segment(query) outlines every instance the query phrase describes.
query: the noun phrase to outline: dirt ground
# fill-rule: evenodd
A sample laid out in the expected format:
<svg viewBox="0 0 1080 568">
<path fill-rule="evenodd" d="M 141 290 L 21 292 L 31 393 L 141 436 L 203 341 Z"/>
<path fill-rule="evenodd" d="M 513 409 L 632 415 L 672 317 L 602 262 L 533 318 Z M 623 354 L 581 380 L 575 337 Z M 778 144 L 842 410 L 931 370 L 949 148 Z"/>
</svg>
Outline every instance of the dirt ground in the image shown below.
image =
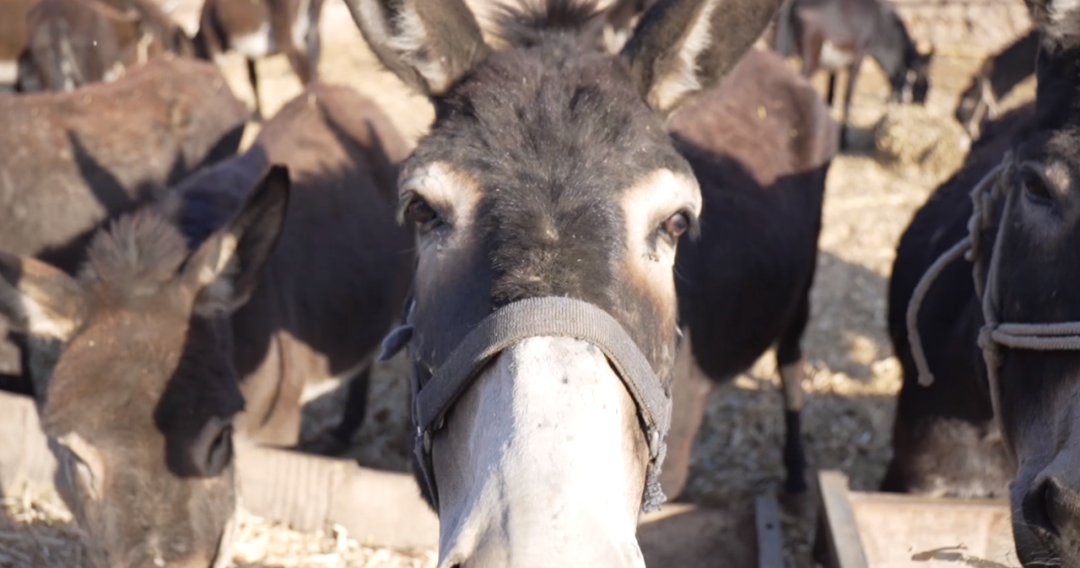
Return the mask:
<svg viewBox="0 0 1080 568">
<path fill-rule="evenodd" d="M 885 163 L 868 155 L 847 155 L 836 158 L 829 173 L 812 319 L 804 340 L 810 367 L 805 387 L 808 392 L 803 422 L 810 469 L 841 469 L 849 475 L 854 489 L 871 490 L 879 483 L 890 455 L 889 444 L 895 395 L 900 387 L 899 366 L 893 357 L 885 328 L 887 282 L 898 237 L 931 190 L 949 175 L 963 155 L 951 133 L 957 132 L 951 117 L 957 96 L 980 60 L 952 55 L 937 57 L 932 68 L 930 98 L 926 110 L 892 109 L 897 117 L 923 119 L 907 125 L 944 124 L 937 152 L 946 158 L 921 163 L 903 160 Z M 750 511 L 756 494 L 781 491 L 782 401 L 772 357 L 768 353 L 746 374 L 712 392 L 703 426 L 696 441 L 689 482 L 683 499 L 738 511 Z M 433 115 L 430 105 L 377 65 L 341 3 L 330 1 L 324 13 L 321 76 L 326 81 L 350 85 L 377 100 L 406 136 L 414 140 L 423 134 Z M 305 566 L 374 567 L 435 566 L 431 551 L 406 554 L 358 547 L 330 526 L 325 534 L 303 536 L 247 516 L 235 561 L 238 566 L 293 567 Z M 400 359 L 379 366 L 374 376 L 367 422 L 358 434 L 351 455 L 368 467 L 407 470 L 411 440 L 408 425 L 406 367 Z M 302 89 L 283 58 L 276 57 L 259 63 L 263 110 L 268 116 Z M 886 81 L 872 63 L 866 63 L 854 102 L 855 125 L 869 130 L 885 112 Z M 784 527 L 790 566 L 807 567 L 812 510 L 786 511 Z M 5 503 L 18 523 L 42 523 L 42 538 L 62 538 L 72 528 L 25 503 Z M 328 396 L 309 407 L 304 432 L 308 439 L 333 422 L 342 402 L 340 396 Z M 228 58 L 223 64 L 235 94 L 250 103 L 251 94 L 240 58 Z M 194 31 L 200 2 L 179 0 L 172 13 Z M 1006 103 L 1008 107 L 1032 96 L 1033 85 L 1029 80 Z M 0 522 L 0 549 L 4 544 L 4 527 Z M 8 564 L 0 553 L 0 566 L 31 564 Z M 22 555 L 36 559 L 34 550 Z"/>
</svg>

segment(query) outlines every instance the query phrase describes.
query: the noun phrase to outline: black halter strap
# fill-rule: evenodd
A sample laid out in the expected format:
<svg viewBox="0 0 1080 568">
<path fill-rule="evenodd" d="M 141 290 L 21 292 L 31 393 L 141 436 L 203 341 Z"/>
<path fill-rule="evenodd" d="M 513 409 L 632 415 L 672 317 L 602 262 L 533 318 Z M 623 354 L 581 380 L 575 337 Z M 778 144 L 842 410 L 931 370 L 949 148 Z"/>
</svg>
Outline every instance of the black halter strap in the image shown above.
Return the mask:
<svg viewBox="0 0 1080 568">
<path fill-rule="evenodd" d="M 601 349 L 617 372 L 636 404 L 650 450 L 650 459 L 643 508 L 646 512 L 656 509 L 665 499 L 659 485 L 659 473 L 666 451 L 664 439 L 670 427 L 672 403 L 670 389 L 664 388 L 648 360 L 622 326 L 607 312 L 587 302 L 563 297 L 542 297 L 519 301 L 500 308 L 481 321 L 461 342 L 426 383 L 422 384 L 418 373 L 413 373 L 414 424 L 417 428 L 415 450 L 429 494 L 436 505 L 438 500 L 431 460 L 431 441 L 434 434 L 442 428 L 445 416 L 487 363 L 507 348 L 532 337 L 567 337 L 589 342 Z M 411 327 L 407 325 L 390 334 L 384 344 L 384 357 L 391 356 L 411 341 Z"/>
</svg>

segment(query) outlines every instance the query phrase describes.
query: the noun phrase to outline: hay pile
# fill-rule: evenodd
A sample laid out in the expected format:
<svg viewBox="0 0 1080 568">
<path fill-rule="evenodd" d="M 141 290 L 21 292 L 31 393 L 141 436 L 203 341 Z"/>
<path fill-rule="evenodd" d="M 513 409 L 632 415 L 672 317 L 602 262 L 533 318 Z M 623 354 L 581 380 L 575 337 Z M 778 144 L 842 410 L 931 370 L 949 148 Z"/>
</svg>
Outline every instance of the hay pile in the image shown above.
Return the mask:
<svg viewBox="0 0 1080 568">
<path fill-rule="evenodd" d="M 967 154 L 970 144 L 961 126 L 951 117 L 943 116 L 924 106 L 910 105 L 893 105 L 874 127 L 872 136 L 874 156 L 885 165 L 920 169 L 921 173 L 936 180 L 943 180 L 959 168 Z"/>
<path fill-rule="evenodd" d="M 401 552 L 363 546 L 351 539 L 340 526 L 312 534 L 301 533 L 241 511 L 238 518 L 239 528 L 233 548 L 232 567 L 239 568 L 426 568 L 434 567 L 437 559 L 434 551 Z M 91 568 L 86 553 L 87 536 L 74 525 L 70 512 L 55 503 L 55 497 L 25 493 L 3 498 L 0 516 L 0 568 Z"/>
</svg>

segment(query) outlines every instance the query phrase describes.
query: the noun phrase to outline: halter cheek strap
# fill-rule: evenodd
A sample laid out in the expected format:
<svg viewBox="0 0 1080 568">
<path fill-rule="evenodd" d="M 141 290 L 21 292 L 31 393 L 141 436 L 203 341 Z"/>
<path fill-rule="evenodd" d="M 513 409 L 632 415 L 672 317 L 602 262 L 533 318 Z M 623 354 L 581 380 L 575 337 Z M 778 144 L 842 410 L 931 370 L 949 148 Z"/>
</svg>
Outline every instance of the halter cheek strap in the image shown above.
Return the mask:
<svg viewBox="0 0 1080 568">
<path fill-rule="evenodd" d="M 515 344 L 532 337 L 567 337 L 589 342 L 601 350 L 614 368 L 636 404 L 642 427 L 649 445 L 650 457 L 642 508 L 646 513 L 656 509 L 666 500 L 659 484 L 660 468 L 666 453 L 665 438 L 670 427 L 672 402 L 670 388 L 664 388 L 648 360 L 622 326 L 607 312 L 587 302 L 563 297 L 541 297 L 514 302 L 495 311 L 479 323 L 461 342 L 426 383 L 422 383 L 420 369 L 413 368 L 413 419 L 416 429 L 415 452 L 428 493 L 437 506 L 438 496 L 431 461 L 432 436 L 443 427 L 446 414 L 477 377 L 482 369 L 500 353 Z M 389 335 L 383 345 L 383 359 L 393 355 L 413 339 L 411 323 L 407 324 Z M 414 366 L 420 364 L 413 352 Z"/>
</svg>

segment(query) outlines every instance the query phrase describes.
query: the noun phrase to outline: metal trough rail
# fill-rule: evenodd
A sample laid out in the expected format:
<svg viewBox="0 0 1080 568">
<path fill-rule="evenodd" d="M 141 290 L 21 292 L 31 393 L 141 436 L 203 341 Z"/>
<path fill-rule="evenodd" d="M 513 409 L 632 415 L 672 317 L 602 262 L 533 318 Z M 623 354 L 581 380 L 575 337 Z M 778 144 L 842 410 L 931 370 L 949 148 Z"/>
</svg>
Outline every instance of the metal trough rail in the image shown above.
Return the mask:
<svg viewBox="0 0 1080 568">
<path fill-rule="evenodd" d="M 1013 545 L 1009 504 L 1004 501 L 932 498 L 897 494 L 854 492 L 849 490 L 848 479 L 843 473 L 832 471 L 819 472 L 820 498 L 819 516 L 814 559 L 825 568 L 966 568 L 974 566 L 982 568 L 1020 568 Z"/>
</svg>

